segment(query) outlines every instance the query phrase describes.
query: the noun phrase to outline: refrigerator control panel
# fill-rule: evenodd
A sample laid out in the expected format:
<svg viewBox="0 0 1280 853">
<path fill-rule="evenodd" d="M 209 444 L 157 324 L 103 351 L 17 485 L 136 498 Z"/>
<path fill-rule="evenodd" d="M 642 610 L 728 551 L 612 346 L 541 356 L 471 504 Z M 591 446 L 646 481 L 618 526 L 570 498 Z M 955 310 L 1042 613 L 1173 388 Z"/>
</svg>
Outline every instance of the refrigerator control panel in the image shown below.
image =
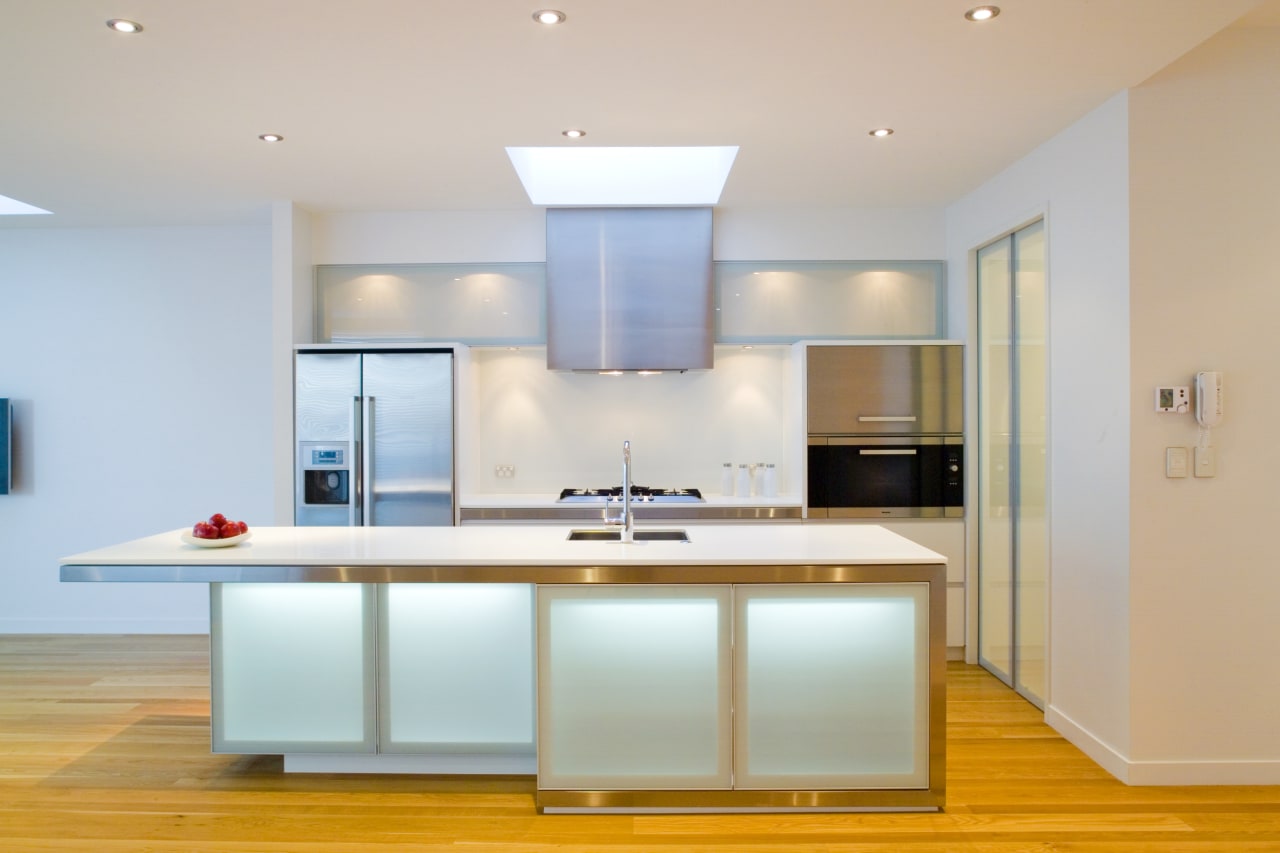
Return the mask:
<svg viewBox="0 0 1280 853">
<path fill-rule="evenodd" d="M 345 466 L 345 447 L 312 447 L 310 451 L 310 459 L 305 467 L 323 467 L 328 468 Z"/>
</svg>

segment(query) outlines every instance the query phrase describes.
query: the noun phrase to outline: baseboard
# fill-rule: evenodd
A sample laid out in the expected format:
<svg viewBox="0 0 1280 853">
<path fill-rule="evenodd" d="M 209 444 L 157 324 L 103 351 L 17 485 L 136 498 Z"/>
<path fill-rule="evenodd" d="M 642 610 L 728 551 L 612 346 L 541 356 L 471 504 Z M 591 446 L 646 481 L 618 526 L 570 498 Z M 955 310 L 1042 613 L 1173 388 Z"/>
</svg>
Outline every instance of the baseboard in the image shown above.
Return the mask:
<svg viewBox="0 0 1280 853">
<path fill-rule="evenodd" d="M 1129 777 L 1131 765 L 1127 758 L 1050 704 L 1045 711 L 1045 722 L 1108 772 L 1126 784 L 1132 784 Z"/>
<path fill-rule="evenodd" d="M 72 619 L 64 618 L 42 619 L 0 618 L 0 634 L 209 634 L 209 622 L 207 618 L 104 618 Z"/>
<path fill-rule="evenodd" d="M 1121 754 L 1051 705 L 1045 714 L 1046 723 L 1117 779 L 1132 786 L 1262 785 L 1280 785 L 1280 760 L 1133 760 Z"/>
</svg>

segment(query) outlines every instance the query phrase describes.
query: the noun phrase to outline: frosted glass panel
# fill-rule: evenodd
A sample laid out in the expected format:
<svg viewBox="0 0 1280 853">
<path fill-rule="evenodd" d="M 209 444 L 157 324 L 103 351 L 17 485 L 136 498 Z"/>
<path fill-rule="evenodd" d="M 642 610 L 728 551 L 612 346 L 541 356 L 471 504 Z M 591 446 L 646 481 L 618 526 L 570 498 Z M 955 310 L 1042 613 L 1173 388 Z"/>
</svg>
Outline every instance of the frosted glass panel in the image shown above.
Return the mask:
<svg viewBox="0 0 1280 853">
<path fill-rule="evenodd" d="M 737 738 L 735 788 L 812 787 L 928 787 L 928 584 L 860 584 L 855 587 L 818 585 L 735 588 L 738 615 L 736 676 Z"/>
<path fill-rule="evenodd" d="M 446 341 L 473 344 L 539 344 L 545 342 L 545 265 L 540 263 L 520 264 L 466 264 L 322 266 L 316 267 L 316 341 L 321 342 L 369 342 Z"/>
<path fill-rule="evenodd" d="M 789 262 L 770 264 L 758 262 L 717 262 L 717 342 L 794 341 L 807 338 L 927 338 L 942 337 L 943 262 Z"/>
<path fill-rule="evenodd" d="M 372 599 L 364 584 L 241 584 L 213 585 L 213 722 L 215 751 L 245 752 L 340 751 L 373 751 Z"/>
<path fill-rule="evenodd" d="M 730 778 L 729 689 L 729 587 L 540 587 L 539 784 L 541 788 L 682 788 L 729 787 Z"/>
<path fill-rule="evenodd" d="M 392 584 L 382 587 L 381 743 L 383 752 L 429 751 L 436 752 L 501 753 L 534 751 L 533 587 L 525 584 Z"/>
</svg>

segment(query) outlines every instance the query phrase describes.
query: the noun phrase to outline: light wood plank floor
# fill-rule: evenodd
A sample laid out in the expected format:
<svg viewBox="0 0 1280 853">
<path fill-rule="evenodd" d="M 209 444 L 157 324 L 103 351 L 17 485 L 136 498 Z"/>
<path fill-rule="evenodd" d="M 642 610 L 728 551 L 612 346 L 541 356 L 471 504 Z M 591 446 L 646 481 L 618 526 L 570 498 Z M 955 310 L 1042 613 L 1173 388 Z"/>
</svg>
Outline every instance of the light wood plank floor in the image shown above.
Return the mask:
<svg viewBox="0 0 1280 853">
<path fill-rule="evenodd" d="M 0 636 L 0 851 L 228 851 L 313 851 L 335 853 L 383 850 L 491 853 L 762 853 L 885 851 L 916 853 L 1007 853 L 1037 851 L 1126 851 L 1130 853 L 1280 851 L 1280 787 L 1129 788 L 1113 779 L 1042 723 L 1038 712 L 978 667 L 949 665 L 947 809 L 941 814 L 606 816 L 537 815 L 531 779 L 522 778 L 444 778 L 283 775 L 279 757 L 216 756 L 209 753 L 207 637 Z"/>
</svg>

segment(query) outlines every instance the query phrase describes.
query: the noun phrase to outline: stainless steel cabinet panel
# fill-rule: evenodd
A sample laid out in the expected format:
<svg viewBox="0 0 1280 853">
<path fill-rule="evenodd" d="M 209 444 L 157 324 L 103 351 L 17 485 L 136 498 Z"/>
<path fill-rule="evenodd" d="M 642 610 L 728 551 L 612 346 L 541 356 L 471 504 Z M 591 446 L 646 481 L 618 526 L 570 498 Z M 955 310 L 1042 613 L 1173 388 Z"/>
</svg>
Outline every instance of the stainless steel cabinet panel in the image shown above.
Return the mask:
<svg viewBox="0 0 1280 853">
<path fill-rule="evenodd" d="M 855 434 L 960 434 L 963 429 L 963 377 L 962 346 L 954 344 L 895 345 L 809 346 L 807 353 L 807 432 L 811 435 Z"/>
</svg>

